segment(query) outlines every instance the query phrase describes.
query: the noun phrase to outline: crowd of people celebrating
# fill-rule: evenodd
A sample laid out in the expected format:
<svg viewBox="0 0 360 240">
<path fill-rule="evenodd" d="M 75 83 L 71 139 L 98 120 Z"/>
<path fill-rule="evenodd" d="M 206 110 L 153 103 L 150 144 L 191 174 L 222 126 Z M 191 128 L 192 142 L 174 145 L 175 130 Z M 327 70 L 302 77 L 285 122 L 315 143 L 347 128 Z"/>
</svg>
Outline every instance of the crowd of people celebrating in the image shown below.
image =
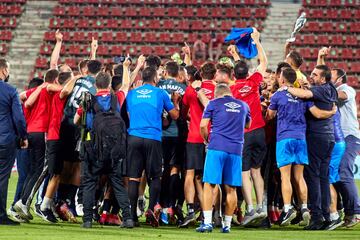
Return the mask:
<svg viewBox="0 0 360 240">
<path fill-rule="evenodd" d="M 16 225 L 34 220 L 30 209 L 34 201 L 34 213 L 47 222 L 58 223 L 59 219 L 76 223 L 81 215 L 83 228 L 91 228 L 94 222 L 104 225 L 117 225 L 123 228 L 140 227 L 139 218 L 144 215 L 148 224 L 154 227 L 161 225 L 174 225 L 183 228 L 199 223 L 196 232 L 211 232 L 216 227 L 229 234 L 232 224 L 248 227 L 270 227 L 273 223 L 281 226 L 300 225 L 306 230 L 333 230 L 339 227 L 352 227 L 360 222 L 360 203 L 353 173 L 354 161 L 360 149 L 360 135 L 354 89 L 347 84 L 346 72 L 338 68 L 330 69 L 326 64 L 326 57 L 330 49 L 325 47 L 319 51 L 317 64 L 309 77 L 299 70 L 303 62 L 302 55 L 287 42 L 283 62 L 279 62 L 276 69 L 269 69 L 267 57 L 260 40 L 260 33 L 254 28 L 248 33 L 258 53 L 256 66 L 242 56 L 236 45 L 228 45 L 226 54 L 221 53 L 222 41 L 213 45 L 217 54 L 198 68 L 191 64 L 194 56 L 206 59 L 202 44 L 197 42 L 192 50 L 186 43 L 182 49 L 183 59 L 160 59 L 157 55 L 138 56 L 136 62 L 128 55 L 115 58 L 113 63 L 104 64 L 96 59 L 97 39 L 92 40 L 90 57 L 79 62 L 77 71 L 64 64 L 58 64 L 63 41 L 62 32 L 56 31 L 56 43 L 44 78 L 34 78 L 29 82 L 27 90 L 19 94 L 11 84 L 11 60 L 0 59 L 0 225 Z M 6 210 L 9 177 L 16 158 L 19 175 L 14 201 Z M 254 188 L 256 205 L 253 198 Z"/>
</svg>

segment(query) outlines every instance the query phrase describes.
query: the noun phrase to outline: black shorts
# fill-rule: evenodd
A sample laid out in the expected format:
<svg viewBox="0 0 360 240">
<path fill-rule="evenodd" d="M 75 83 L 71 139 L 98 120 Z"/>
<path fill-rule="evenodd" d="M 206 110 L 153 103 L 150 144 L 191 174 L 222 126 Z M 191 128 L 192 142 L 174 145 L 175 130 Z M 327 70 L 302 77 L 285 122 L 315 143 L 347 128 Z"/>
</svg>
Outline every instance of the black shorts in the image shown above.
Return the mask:
<svg viewBox="0 0 360 240">
<path fill-rule="evenodd" d="M 186 146 L 186 160 L 185 169 L 188 170 L 192 170 L 203 171 L 204 167 L 205 157 L 205 145 L 202 143 L 187 143 Z"/>
<path fill-rule="evenodd" d="M 264 128 L 260 128 L 244 134 L 244 141 L 242 167 L 242 171 L 247 171 L 251 169 L 252 168 L 256 169 L 261 167 L 263 160 L 266 155 L 266 150 L 265 133 Z"/>
<path fill-rule="evenodd" d="M 63 169 L 63 161 L 60 157 L 61 146 L 61 142 L 58 140 L 48 140 L 46 144 L 46 156 L 48 160 L 48 169 L 50 176 L 56 175 L 60 175 Z"/>
<path fill-rule="evenodd" d="M 59 159 L 60 157 L 62 161 L 74 162 L 78 162 L 79 160 L 79 149 L 77 149 L 80 139 L 80 127 L 73 125 L 70 124 L 66 121 L 62 121 L 60 129 L 60 133 L 61 149 L 59 156 Z"/>
<path fill-rule="evenodd" d="M 162 177 L 162 146 L 160 141 L 132 136 L 128 136 L 127 161 L 127 176 L 131 178 L 141 178 L 143 170 L 145 170 L 146 176 L 151 179 L 152 178 Z"/>
<path fill-rule="evenodd" d="M 181 168 L 183 164 L 185 156 L 185 143 L 180 141 L 177 137 L 164 137 L 162 138 L 162 142 L 163 160 L 164 168 L 166 168 L 174 166 Z"/>
</svg>

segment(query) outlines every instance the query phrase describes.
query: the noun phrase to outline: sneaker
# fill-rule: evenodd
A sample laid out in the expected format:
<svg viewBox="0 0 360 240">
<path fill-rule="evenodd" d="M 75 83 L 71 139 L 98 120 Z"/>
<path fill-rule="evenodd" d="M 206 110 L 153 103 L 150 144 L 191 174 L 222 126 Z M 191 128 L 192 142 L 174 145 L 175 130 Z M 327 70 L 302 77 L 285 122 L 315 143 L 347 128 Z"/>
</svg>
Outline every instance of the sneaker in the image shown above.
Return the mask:
<svg viewBox="0 0 360 240">
<path fill-rule="evenodd" d="M 57 218 L 59 218 L 59 216 L 56 210 L 55 204 L 52 202 L 50 206 L 54 216 Z"/>
<path fill-rule="evenodd" d="M 275 224 L 274 223 L 278 222 L 278 217 L 276 213 L 275 212 L 275 211 L 270 210 L 269 213 L 269 218 L 271 222 L 271 223 Z"/>
<path fill-rule="evenodd" d="M 154 212 L 153 210 L 155 217 L 156 218 L 158 223 L 160 222 L 159 219 L 160 221 L 160 216 L 162 212 L 162 208 L 160 204 L 158 204 L 154 206 Z"/>
<path fill-rule="evenodd" d="M 256 225 L 261 223 L 265 218 L 267 218 L 268 215 L 266 214 L 268 213 L 262 210 L 264 209 L 260 208 L 258 209 L 257 209 L 256 213 L 258 214 L 258 218 L 257 218 L 255 222 L 254 220 L 254 224 L 256 224 Z"/>
<path fill-rule="evenodd" d="M 170 225 L 175 225 L 176 223 L 175 211 L 174 210 L 171 206 L 170 208 L 168 208 L 167 212 L 169 221 L 168 221 Z"/>
<path fill-rule="evenodd" d="M 310 222 L 308 226 L 304 227 L 304 230 L 321 230 L 323 228 L 324 224 L 325 223 L 321 220 L 310 220 Z"/>
<path fill-rule="evenodd" d="M 46 209 L 43 211 L 42 212 L 40 208 L 39 210 L 41 215 L 41 218 L 47 222 L 52 223 L 56 223 L 58 222 L 51 209 Z"/>
<path fill-rule="evenodd" d="M 184 219 L 182 224 L 178 226 L 181 228 L 189 227 L 187 226 L 191 223 L 195 223 L 196 219 L 196 217 L 195 213 L 190 213 L 192 214 L 188 214 Z"/>
<path fill-rule="evenodd" d="M 24 219 L 31 220 L 33 219 L 33 217 L 30 213 L 29 210 L 26 205 L 23 204 L 21 200 L 17 201 L 13 207 L 14 211 L 18 213 L 20 217 Z"/>
<path fill-rule="evenodd" d="M 12 226 L 20 225 L 20 223 L 12 220 L 6 217 L 4 219 L 0 219 L 0 225 L 14 225 Z"/>
<path fill-rule="evenodd" d="M 184 220 L 184 214 L 182 210 L 181 206 L 177 205 L 179 206 L 177 206 L 173 208 L 174 214 L 178 220 L 180 223 L 180 221 L 183 222 Z"/>
<path fill-rule="evenodd" d="M 254 209 L 250 212 L 246 211 L 241 225 L 243 226 L 247 226 L 257 221 L 258 217 L 259 219 L 259 215 Z"/>
<path fill-rule="evenodd" d="M 146 206 L 146 200 L 144 196 L 143 197 L 139 197 L 138 199 L 137 208 L 137 213 L 138 217 L 142 216 L 144 214 Z"/>
<path fill-rule="evenodd" d="M 154 227 L 158 227 L 159 225 L 159 220 L 156 216 L 154 212 L 150 209 L 149 209 L 145 212 L 146 222 L 146 223 Z"/>
<path fill-rule="evenodd" d="M 92 222 L 88 221 L 86 222 L 85 222 L 80 226 L 83 228 L 92 228 Z"/>
<path fill-rule="evenodd" d="M 99 222 L 100 225 L 108 225 L 108 222 L 109 214 L 105 213 L 102 213 L 98 222 Z"/>
<path fill-rule="evenodd" d="M 309 209 L 305 208 L 307 209 L 301 209 L 301 215 L 302 219 L 299 223 L 299 226 L 307 226 L 309 225 L 311 216 L 310 213 Z"/>
<path fill-rule="evenodd" d="M 355 214 L 355 215 L 348 217 L 347 218 L 344 224 L 342 225 L 345 227 L 350 228 L 355 226 L 360 223 L 360 214 Z"/>
<path fill-rule="evenodd" d="M 196 228 L 196 232 L 202 232 L 200 233 L 208 232 L 212 232 L 213 229 L 212 224 L 203 224 L 203 223 L 199 226 L 201 227 Z"/>
<path fill-rule="evenodd" d="M 286 226 L 290 225 L 290 222 L 295 218 L 297 213 L 295 209 L 294 208 L 290 208 L 288 212 L 285 212 L 283 211 L 280 216 L 280 221 L 279 219 L 280 226 Z"/>
<path fill-rule="evenodd" d="M 225 226 L 221 228 L 220 232 L 223 233 L 230 233 L 230 227 L 226 226 Z"/>
<path fill-rule="evenodd" d="M 114 226 L 119 226 L 123 223 L 122 222 L 118 215 L 116 214 L 110 214 L 108 218 L 108 224 Z"/>
<path fill-rule="evenodd" d="M 35 204 L 35 210 L 34 211 L 37 216 L 41 218 L 43 217 L 42 213 L 40 209 L 40 204 Z"/>
<path fill-rule="evenodd" d="M 326 230 L 330 230 L 328 231 L 334 230 L 339 227 L 344 223 L 341 219 L 340 216 L 338 219 L 330 221 L 330 223 L 323 229 Z"/>
<path fill-rule="evenodd" d="M 76 215 L 80 217 L 82 217 L 84 215 L 83 208 L 83 204 L 78 204 L 77 202 L 75 207 L 76 213 Z"/>
<path fill-rule="evenodd" d="M 10 218 L 12 220 L 19 223 L 26 223 L 29 221 L 26 219 L 21 218 L 19 214 L 18 213 L 14 211 L 12 207 L 11 207 L 7 210 L 7 214 Z"/>
<path fill-rule="evenodd" d="M 58 205 L 58 213 L 60 218 L 64 221 L 69 221 L 75 223 L 77 223 L 77 219 L 76 218 L 69 208 L 66 202 L 63 203 Z"/>
<path fill-rule="evenodd" d="M 132 219 L 128 219 L 124 221 L 123 221 L 120 226 L 120 228 L 134 228 L 135 225 L 133 220 Z"/>
<path fill-rule="evenodd" d="M 163 224 L 168 225 L 169 224 L 169 220 L 168 215 L 166 212 L 162 211 L 160 214 L 160 219 Z"/>
</svg>

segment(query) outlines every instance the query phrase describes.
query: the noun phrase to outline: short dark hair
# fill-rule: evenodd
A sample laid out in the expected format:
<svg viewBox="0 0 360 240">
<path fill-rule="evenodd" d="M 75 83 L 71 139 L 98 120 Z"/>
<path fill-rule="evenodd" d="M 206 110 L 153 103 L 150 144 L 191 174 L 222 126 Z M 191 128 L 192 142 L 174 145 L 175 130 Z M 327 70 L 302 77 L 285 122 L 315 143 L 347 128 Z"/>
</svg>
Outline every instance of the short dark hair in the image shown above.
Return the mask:
<svg viewBox="0 0 360 240">
<path fill-rule="evenodd" d="M 218 64 L 217 66 L 217 70 L 228 75 L 230 79 L 232 76 L 232 68 L 230 66 L 222 64 Z"/>
<path fill-rule="evenodd" d="M 44 80 L 41 78 L 36 77 L 31 80 L 30 81 L 28 85 L 28 89 L 34 88 L 39 86 L 44 83 Z"/>
<path fill-rule="evenodd" d="M 283 68 L 291 68 L 290 64 L 289 64 L 286 62 L 282 62 L 278 63 L 275 73 L 277 74 L 275 75 L 280 75 L 281 72 Z"/>
<path fill-rule="evenodd" d="M 86 59 L 82 60 L 81 60 L 78 65 L 78 69 L 81 73 L 81 69 L 84 69 L 82 68 L 87 67 L 87 65 L 90 60 Z"/>
<path fill-rule="evenodd" d="M 344 70 L 340 68 L 333 68 L 332 70 L 336 71 L 337 75 L 338 79 L 339 78 L 341 77 L 342 81 L 340 82 L 345 83 L 347 82 L 347 76 L 345 70 Z"/>
<path fill-rule="evenodd" d="M 292 60 L 295 65 L 296 68 L 298 68 L 302 65 L 303 61 L 303 59 L 300 53 L 296 51 L 291 51 L 289 54 L 289 56 Z"/>
<path fill-rule="evenodd" d="M 52 83 L 56 80 L 56 77 L 57 79 L 59 75 L 59 71 L 55 69 L 51 69 L 47 71 L 45 75 L 45 82 Z"/>
<path fill-rule="evenodd" d="M 200 69 L 200 75 L 202 79 L 207 79 L 211 80 L 214 79 L 216 72 L 216 67 L 214 63 L 208 62 L 202 65 Z"/>
<path fill-rule="evenodd" d="M 245 79 L 247 76 L 249 71 L 249 67 L 246 61 L 242 60 L 239 60 L 235 65 L 234 70 L 234 74 L 236 79 Z"/>
<path fill-rule="evenodd" d="M 145 82 L 150 83 L 155 81 L 155 77 L 157 76 L 157 70 L 153 67 L 147 67 L 143 70 L 142 74 L 142 78 L 143 82 Z"/>
<path fill-rule="evenodd" d="M 326 82 L 332 81 L 331 80 L 331 71 L 329 67 L 325 65 L 318 65 L 314 68 L 321 70 L 322 71 L 320 77 L 324 77 Z"/>
<path fill-rule="evenodd" d="M 89 73 L 93 74 L 93 75 L 97 74 L 101 71 L 102 65 L 102 63 L 100 61 L 96 60 L 90 60 L 87 64 L 88 69 Z"/>
<path fill-rule="evenodd" d="M 186 69 L 189 76 L 190 80 L 194 80 L 201 79 L 198 73 L 198 69 L 195 66 L 191 65 L 190 66 L 186 66 L 185 69 Z M 197 77 L 199 78 L 196 78 Z"/>
<path fill-rule="evenodd" d="M 9 62 L 4 58 L 0 58 L 0 69 L 3 69 L 9 67 Z"/>
<path fill-rule="evenodd" d="M 150 55 L 146 58 L 145 62 L 147 67 L 152 67 L 156 69 L 156 70 L 160 67 L 161 63 L 161 60 L 159 56 L 155 55 Z"/>
<path fill-rule="evenodd" d="M 273 73 L 272 69 L 268 68 L 266 69 L 266 73 L 270 73 L 269 74 Z"/>
<path fill-rule="evenodd" d="M 122 82 L 122 76 L 118 76 L 116 75 L 112 77 L 111 86 L 111 88 L 115 91 L 119 90 L 119 86 L 121 86 Z"/>
<path fill-rule="evenodd" d="M 176 78 L 179 74 L 179 66 L 176 62 L 172 61 L 170 61 L 166 63 L 165 68 L 168 74 L 172 77 Z"/>
<path fill-rule="evenodd" d="M 286 80 L 288 83 L 292 84 L 296 81 L 297 77 L 295 70 L 294 70 L 291 68 L 284 68 L 282 71 L 282 75 Z"/>
<path fill-rule="evenodd" d="M 112 77 L 112 74 L 114 69 L 115 63 L 113 62 L 109 62 L 111 63 L 106 63 L 104 66 L 104 72 L 106 72 L 110 74 Z"/>
<path fill-rule="evenodd" d="M 110 74 L 103 72 L 99 72 L 96 77 L 96 81 L 95 84 L 98 89 L 107 89 L 109 86 L 111 81 L 111 77 Z"/>
<path fill-rule="evenodd" d="M 58 77 L 58 81 L 60 85 L 62 85 L 68 80 L 72 77 L 72 73 L 70 72 L 61 72 Z"/>
</svg>

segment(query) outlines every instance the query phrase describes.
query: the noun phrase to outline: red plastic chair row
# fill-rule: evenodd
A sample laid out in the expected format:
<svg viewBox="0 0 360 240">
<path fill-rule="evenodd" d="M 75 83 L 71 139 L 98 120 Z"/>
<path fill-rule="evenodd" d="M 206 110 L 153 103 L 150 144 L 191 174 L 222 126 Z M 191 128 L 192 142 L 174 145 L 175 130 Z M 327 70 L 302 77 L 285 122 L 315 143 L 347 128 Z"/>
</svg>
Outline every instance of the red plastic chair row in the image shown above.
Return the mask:
<svg viewBox="0 0 360 240">
<path fill-rule="evenodd" d="M 360 3 L 356 1 L 358 0 L 303 0 L 302 3 L 303 6 L 312 7 L 323 7 L 334 6 L 351 7 L 355 7 Z"/>
<path fill-rule="evenodd" d="M 358 46 L 358 41 L 356 35 L 345 35 L 338 34 L 334 35 L 302 35 L 298 37 L 295 43 L 296 45 L 300 45 L 300 46 L 304 45 L 308 45 L 327 46 L 329 45 L 334 46 L 342 45 L 351 46 Z"/>
<path fill-rule="evenodd" d="M 330 19 L 334 20 L 353 19 L 360 19 L 360 9 L 341 9 L 335 8 L 337 9 L 331 8 L 326 9 L 320 8 L 322 9 L 310 9 L 300 10 L 300 12 L 304 12 L 307 14 L 307 18 L 310 19 Z"/>
<path fill-rule="evenodd" d="M 325 33 L 323 32 L 336 33 L 349 33 L 360 32 L 360 23 L 359 21 L 353 22 L 323 22 L 321 23 L 313 21 L 310 21 L 306 23 L 305 28 L 301 31 L 306 32 L 320 32 Z"/>
<path fill-rule="evenodd" d="M 11 3 L 18 4 L 22 4 L 26 3 L 26 0 L 0 0 L 0 3 Z"/>
<path fill-rule="evenodd" d="M 0 19 L 0 28 L 16 28 L 17 24 L 16 18 L 11 18 L 3 17 L 1 18 Z"/>
<path fill-rule="evenodd" d="M 15 5 L 0 5 L 0 15 L 20 15 L 22 12 L 22 10 L 21 6 Z"/>
<path fill-rule="evenodd" d="M 6 31 L 6 30 L 4 31 L 0 31 L 0 40 L 9 41 L 13 40 L 12 39 L 12 32 L 10 31 Z"/>
<path fill-rule="evenodd" d="M 8 51 L 8 46 L 4 43 L 2 44 L 0 44 L 0 54 L 4 56 L 4 54 L 5 56 Z"/>
</svg>

